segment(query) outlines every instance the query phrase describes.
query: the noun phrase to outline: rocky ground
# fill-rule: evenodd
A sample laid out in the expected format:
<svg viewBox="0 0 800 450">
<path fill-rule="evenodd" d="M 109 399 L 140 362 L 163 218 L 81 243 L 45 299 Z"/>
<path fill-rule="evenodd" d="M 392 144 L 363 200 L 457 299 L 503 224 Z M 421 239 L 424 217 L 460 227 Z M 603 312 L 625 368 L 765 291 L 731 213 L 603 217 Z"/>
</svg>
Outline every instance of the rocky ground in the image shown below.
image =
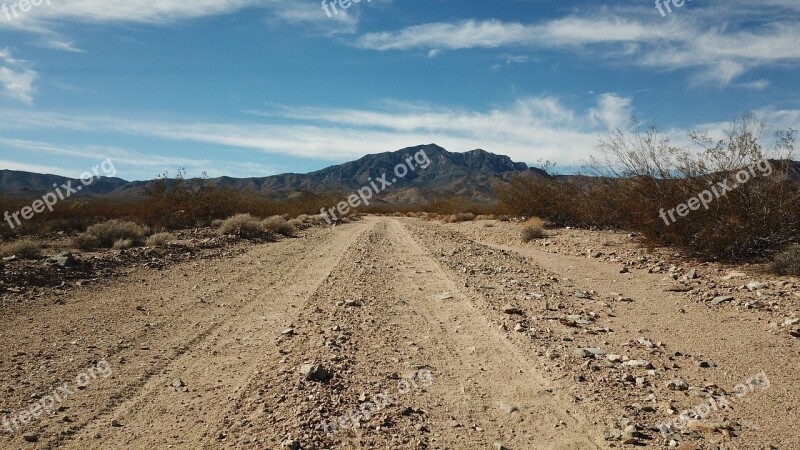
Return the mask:
<svg viewBox="0 0 800 450">
<path fill-rule="evenodd" d="M 23 286 L 1 292 L 0 419 L 6 418 L 15 433 L 0 437 L 0 448 L 122 448 L 457 449 L 620 448 L 636 446 L 691 448 L 800 449 L 800 435 L 795 428 L 800 406 L 800 387 L 794 374 L 800 360 L 797 335 L 800 280 L 765 276 L 757 268 L 699 264 L 668 251 L 646 251 L 628 234 L 553 229 L 549 238 L 524 245 L 519 239 L 519 224 L 481 221 L 448 225 L 414 219 L 369 217 L 356 223 L 303 231 L 299 237 L 266 244 L 240 244 L 183 252 L 155 269 L 147 264 L 152 255 L 107 255 L 135 261 L 99 283 L 80 284 L 68 278 L 49 288 Z M 61 386 L 75 387 L 47 413 L 34 414 L 32 405 L 46 403 Z M 8 421 L 29 411 L 28 423 Z"/>
</svg>

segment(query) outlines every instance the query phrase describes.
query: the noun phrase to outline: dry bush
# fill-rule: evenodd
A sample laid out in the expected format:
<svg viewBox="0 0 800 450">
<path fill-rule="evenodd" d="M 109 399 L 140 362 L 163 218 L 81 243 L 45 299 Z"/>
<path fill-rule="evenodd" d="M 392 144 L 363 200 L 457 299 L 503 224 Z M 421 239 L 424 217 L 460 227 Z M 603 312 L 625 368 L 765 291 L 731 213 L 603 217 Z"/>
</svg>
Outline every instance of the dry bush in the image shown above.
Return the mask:
<svg viewBox="0 0 800 450">
<path fill-rule="evenodd" d="M 445 217 L 444 220 L 445 223 L 454 223 L 470 221 L 474 221 L 476 216 L 472 213 L 456 213 Z"/>
<path fill-rule="evenodd" d="M 527 243 L 533 240 L 539 239 L 547 237 L 547 235 L 542 227 L 535 225 L 531 224 L 527 224 L 522 226 L 521 238 L 523 242 Z"/>
<path fill-rule="evenodd" d="M 74 240 L 73 245 L 78 248 L 86 250 L 90 250 L 97 247 L 112 248 L 117 241 L 131 240 L 131 246 L 137 246 L 142 244 L 145 236 L 149 233 L 148 228 L 132 222 L 113 219 L 108 221 L 97 224 L 91 226 Z"/>
<path fill-rule="evenodd" d="M 770 271 L 775 274 L 780 275 L 800 276 L 800 246 L 795 246 L 775 256 L 769 267 Z"/>
<path fill-rule="evenodd" d="M 152 235 L 148 237 L 145 243 L 146 247 L 162 247 L 167 246 L 171 242 L 177 239 L 175 235 L 171 233 L 167 232 L 161 232 Z"/>
<path fill-rule="evenodd" d="M 225 221 L 222 219 L 214 219 L 210 224 L 210 226 L 214 228 L 218 228 L 222 226 L 223 225 Z"/>
<path fill-rule="evenodd" d="M 242 214 L 236 214 L 223 221 L 222 225 L 219 227 L 218 232 L 221 235 L 235 235 L 248 238 L 264 236 L 270 234 L 264 227 L 260 219 L 247 213 Z"/>
<path fill-rule="evenodd" d="M 111 248 L 114 250 L 124 250 L 129 249 L 135 246 L 135 242 L 131 239 L 120 239 L 116 241 L 115 241 Z"/>
<path fill-rule="evenodd" d="M 598 144 L 598 155 L 589 165 L 592 176 L 559 176 L 517 177 L 496 192 L 507 212 L 520 216 L 539 216 L 559 226 L 614 228 L 641 232 L 649 246 L 673 246 L 703 257 L 737 259 L 755 256 L 800 239 L 800 177 L 798 164 L 790 161 L 795 144 L 794 130 L 782 130 L 775 133 L 775 139 L 767 139 L 768 126 L 765 121 L 751 114 L 745 114 L 734 121 L 722 139 L 716 140 L 701 132 L 689 132 L 691 147 L 677 148 L 656 127 L 610 132 Z M 748 180 L 738 184 L 737 188 L 713 199 L 707 208 L 699 208 L 673 222 L 665 223 L 659 212 L 673 210 L 721 182 L 729 182 L 744 174 Z M 771 142 L 768 149 L 763 141 Z"/>
<path fill-rule="evenodd" d="M 6 257 L 15 256 L 21 259 L 39 259 L 42 255 L 42 244 L 35 240 L 25 238 L 0 246 L 0 257 Z"/>
<path fill-rule="evenodd" d="M 296 230 L 295 231 L 295 227 L 288 222 L 285 217 L 276 215 L 268 218 L 264 219 L 261 223 L 264 229 L 268 231 L 273 233 L 277 233 L 286 236 L 292 236 Z"/>
<path fill-rule="evenodd" d="M 307 227 L 308 223 L 303 221 L 298 218 L 296 219 L 292 219 L 288 221 L 288 224 L 297 230 L 301 230 Z"/>
<path fill-rule="evenodd" d="M 82 233 L 73 238 L 72 242 L 72 246 L 77 249 L 85 251 L 90 251 L 100 247 L 100 239 L 96 236 L 85 233 Z"/>
<path fill-rule="evenodd" d="M 492 214 L 486 215 L 488 214 L 481 214 L 476 216 L 475 220 L 478 221 L 492 220 L 496 220 L 496 216 Z"/>
</svg>

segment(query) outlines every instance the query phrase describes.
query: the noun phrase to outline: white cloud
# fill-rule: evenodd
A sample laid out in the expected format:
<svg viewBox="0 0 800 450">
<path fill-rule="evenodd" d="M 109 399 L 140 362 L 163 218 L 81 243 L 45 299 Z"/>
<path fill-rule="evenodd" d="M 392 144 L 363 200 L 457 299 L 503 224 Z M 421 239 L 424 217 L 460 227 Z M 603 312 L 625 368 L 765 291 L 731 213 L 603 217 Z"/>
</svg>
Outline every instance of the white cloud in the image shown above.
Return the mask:
<svg viewBox="0 0 800 450">
<path fill-rule="evenodd" d="M 621 97 L 612 93 L 607 93 L 600 96 L 597 107 L 590 110 L 590 117 L 598 125 L 610 130 L 623 129 L 628 128 L 631 124 L 633 114 L 632 107 L 632 99 Z"/>
<path fill-rule="evenodd" d="M 34 83 L 39 75 L 36 72 L 28 67 L 28 63 L 14 58 L 8 49 L 0 49 L 0 86 L 2 95 L 8 98 L 27 104 L 32 104 L 36 89 Z"/>
<path fill-rule="evenodd" d="M 458 50 L 480 48 L 516 48 L 549 49 L 575 53 L 585 58 L 666 71 L 689 68 L 700 70 L 693 80 L 698 83 L 714 83 L 723 86 L 750 70 L 760 67 L 800 63 L 800 20 L 796 17 L 800 10 L 796 3 L 774 0 L 775 8 L 784 8 L 785 15 L 776 15 L 761 11 L 753 11 L 737 1 L 727 5 L 712 5 L 705 9 L 696 8 L 691 11 L 675 11 L 669 18 L 663 19 L 648 8 L 626 7 L 601 7 L 557 19 L 528 24 L 495 20 L 466 20 L 455 22 L 439 22 L 411 26 L 399 30 L 366 33 L 355 42 L 358 47 L 380 51 L 422 49 L 437 49 Z M 746 30 L 741 24 L 751 22 Z"/>
</svg>

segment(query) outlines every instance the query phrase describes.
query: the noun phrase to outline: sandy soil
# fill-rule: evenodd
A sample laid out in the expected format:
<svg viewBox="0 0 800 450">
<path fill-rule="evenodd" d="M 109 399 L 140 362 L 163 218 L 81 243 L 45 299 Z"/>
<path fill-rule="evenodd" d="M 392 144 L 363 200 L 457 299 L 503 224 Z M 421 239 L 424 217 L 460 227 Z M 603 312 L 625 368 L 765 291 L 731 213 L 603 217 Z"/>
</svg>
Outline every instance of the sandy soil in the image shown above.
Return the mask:
<svg viewBox="0 0 800 450">
<path fill-rule="evenodd" d="M 767 277 L 750 268 L 694 263 L 670 252 L 646 252 L 628 234 L 559 230 L 543 241 L 521 244 L 518 224 L 495 222 L 444 224 L 405 218 L 368 217 L 359 222 L 306 231 L 298 238 L 248 247 L 243 253 L 177 263 L 159 271 L 142 266 L 106 283 L 60 293 L 46 293 L 22 308 L 9 292 L 0 304 L 13 304 L 0 315 L 0 415 L 15 433 L 0 436 L 0 448 L 70 448 L 509 449 L 583 449 L 639 446 L 691 448 L 800 448 L 798 429 L 800 341 L 796 338 L 800 281 Z M 710 403 L 718 406 L 664 435 L 657 427 L 687 409 Z M 24 425 L 19 416 L 53 400 L 53 394 L 67 395 Z"/>
</svg>

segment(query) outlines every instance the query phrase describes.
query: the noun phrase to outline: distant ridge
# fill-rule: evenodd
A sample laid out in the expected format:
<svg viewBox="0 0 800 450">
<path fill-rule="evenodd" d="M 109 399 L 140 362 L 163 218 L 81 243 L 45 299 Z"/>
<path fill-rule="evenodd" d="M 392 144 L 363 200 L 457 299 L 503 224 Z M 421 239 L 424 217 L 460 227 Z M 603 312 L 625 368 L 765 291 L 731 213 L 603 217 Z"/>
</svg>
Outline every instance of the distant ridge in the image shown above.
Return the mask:
<svg viewBox="0 0 800 450">
<path fill-rule="evenodd" d="M 396 165 L 403 163 L 405 158 L 423 150 L 430 160 L 430 165 L 426 169 L 419 168 L 400 179 L 378 196 L 385 202 L 396 204 L 411 204 L 458 196 L 472 201 L 485 203 L 493 201 L 493 188 L 508 181 L 513 175 L 543 176 L 544 172 L 538 169 L 529 168 L 525 163 L 514 162 L 507 156 L 494 154 L 481 149 L 460 153 L 450 152 L 435 144 L 404 148 L 398 151 L 367 155 L 357 160 L 305 174 L 290 173 L 264 177 L 239 178 L 221 177 L 207 180 L 209 184 L 241 190 L 255 191 L 276 199 L 290 198 L 302 193 L 351 192 L 368 184 L 370 178 L 375 179 L 386 173 L 391 173 Z M 62 184 L 71 179 L 55 175 L 46 175 L 20 171 L 0 170 L 0 190 L 7 198 L 36 197 L 52 189 L 53 184 Z M 133 199 L 142 197 L 144 188 L 151 182 L 147 181 L 130 182 L 117 178 L 101 178 L 83 189 L 76 197 L 106 197 L 118 199 Z M 73 179 L 73 185 L 79 182 Z"/>
</svg>

